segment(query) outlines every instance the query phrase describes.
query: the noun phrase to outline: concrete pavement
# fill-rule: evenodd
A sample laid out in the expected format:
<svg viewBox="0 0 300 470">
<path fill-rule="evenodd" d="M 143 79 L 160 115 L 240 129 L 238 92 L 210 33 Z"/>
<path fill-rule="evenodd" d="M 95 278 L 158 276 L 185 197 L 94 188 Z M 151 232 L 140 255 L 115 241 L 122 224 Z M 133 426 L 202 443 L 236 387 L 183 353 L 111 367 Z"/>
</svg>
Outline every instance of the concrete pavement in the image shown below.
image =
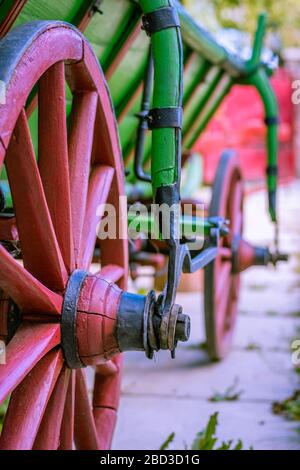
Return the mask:
<svg viewBox="0 0 300 470">
<path fill-rule="evenodd" d="M 175 432 L 176 436 L 171 448 L 180 450 L 191 444 L 197 432 L 204 428 L 211 414 L 219 412 L 218 436 L 220 440 L 241 439 L 245 448 L 264 449 L 300 449 L 299 423 L 286 420 L 272 413 L 272 403 L 289 397 L 299 385 L 299 378 L 293 369 L 290 346 L 293 339 L 300 339 L 300 219 L 299 214 L 300 184 L 296 182 L 280 189 L 281 248 L 292 254 L 289 264 L 281 265 L 276 269 L 252 268 L 243 275 L 239 316 L 232 353 L 221 363 L 209 363 L 205 352 L 198 347 L 204 340 L 202 293 L 180 293 L 177 300 L 192 317 L 192 334 L 189 343 L 179 347 L 176 360 L 171 360 L 168 354 L 159 353 L 151 363 L 140 354 L 126 354 L 125 368 L 118 425 L 113 445 L 113 449 L 158 449 L 171 432 Z M 268 244 L 272 238 L 272 228 L 266 215 L 266 199 L 264 193 L 258 192 L 246 197 L 246 237 L 257 244 Z M 222 394 L 235 383 L 238 392 L 242 391 L 239 400 L 213 403 L 208 399 L 216 393 Z M 145 285 L 147 280 L 139 279 L 139 285 Z"/>
</svg>

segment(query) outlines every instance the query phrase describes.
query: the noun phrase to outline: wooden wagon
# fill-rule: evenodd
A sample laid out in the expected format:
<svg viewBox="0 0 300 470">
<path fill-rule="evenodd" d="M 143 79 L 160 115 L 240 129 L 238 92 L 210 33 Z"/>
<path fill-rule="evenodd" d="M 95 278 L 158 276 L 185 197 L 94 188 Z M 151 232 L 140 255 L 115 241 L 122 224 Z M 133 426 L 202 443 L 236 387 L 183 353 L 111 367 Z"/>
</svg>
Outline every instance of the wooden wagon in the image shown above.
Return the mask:
<svg viewBox="0 0 300 470">
<path fill-rule="evenodd" d="M 268 80 L 272 70 L 261 58 L 266 18 L 260 16 L 251 58 L 247 61 L 227 50 L 194 21 L 177 0 L 52 0 L 5 0 L 0 2 L 0 156 L 1 160 L 0 265 L 0 335 L 6 346 L 6 364 L 0 366 L 0 403 L 10 399 L 0 439 L 1 449 L 109 449 L 113 435 L 119 398 L 123 351 L 140 350 L 150 359 L 158 349 L 169 349 L 173 355 L 178 341 L 187 341 L 191 322 L 175 299 L 181 272 L 194 272 L 205 267 L 205 318 L 209 353 L 212 359 L 221 359 L 229 350 L 237 309 L 240 273 L 252 265 L 274 263 L 286 257 L 263 248 L 253 247 L 243 239 L 243 186 L 238 156 L 231 151 L 224 151 L 216 174 L 210 206 L 203 217 L 199 216 L 195 201 L 189 198 L 189 191 L 199 180 L 197 160 L 193 154 L 193 147 L 224 98 L 237 83 L 256 87 L 264 104 L 268 139 L 267 185 L 271 220 L 276 223 L 277 141 L 277 103 Z M 139 220 L 145 234 L 131 245 L 130 258 L 135 263 L 156 265 L 156 249 L 168 256 L 167 282 L 161 294 L 134 295 L 126 291 L 129 264 L 125 180 L 129 202 L 149 206 L 150 200 L 171 209 L 168 221 L 158 216 L 159 235 L 155 249 L 147 238 L 153 215 L 144 212 Z M 107 202 L 115 209 L 116 232 L 114 237 L 101 237 Z M 182 167 L 189 168 L 185 200 L 181 198 L 180 176 Z M 93 395 L 90 401 L 85 371 L 87 366 L 94 375 Z M 194 227 L 201 229 L 202 245 L 194 250 Z M 191 212 L 188 216 L 179 210 L 185 202 L 190 202 Z M 129 223 L 136 219 L 129 210 Z"/>
</svg>

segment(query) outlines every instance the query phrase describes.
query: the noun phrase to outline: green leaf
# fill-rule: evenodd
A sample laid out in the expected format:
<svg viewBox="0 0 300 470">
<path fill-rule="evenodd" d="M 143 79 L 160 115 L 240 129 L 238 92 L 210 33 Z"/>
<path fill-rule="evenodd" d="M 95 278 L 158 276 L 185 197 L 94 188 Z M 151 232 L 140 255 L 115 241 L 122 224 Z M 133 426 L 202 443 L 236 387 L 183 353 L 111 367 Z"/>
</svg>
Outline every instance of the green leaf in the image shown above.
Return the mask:
<svg viewBox="0 0 300 470">
<path fill-rule="evenodd" d="M 222 442 L 222 445 L 218 448 L 215 450 L 230 450 L 231 448 L 232 443 L 233 441 L 231 440 L 227 442 Z"/>
<path fill-rule="evenodd" d="M 296 390 L 292 396 L 281 402 L 277 402 L 273 403 L 272 407 L 274 415 L 275 414 L 282 415 L 287 418 L 292 420 L 299 421 L 300 419 L 300 390 Z"/>
<path fill-rule="evenodd" d="M 205 450 L 243 450 L 243 444 L 241 440 L 236 443 L 232 449 L 233 441 L 234 440 L 224 441 L 216 448 L 218 439 L 216 435 L 217 428 L 218 424 L 218 411 L 209 418 L 207 425 L 204 430 L 198 433 L 195 438 L 191 447 L 191 450 L 196 450 L 200 451 Z M 165 450 L 169 448 L 169 444 L 174 440 L 175 435 L 173 432 L 167 439 L 161 447 L 160 450 Z M 186 444 L 184 446 L 185 450 L 189 450 Z M 251 447 L 249 450 L 253 450 Z"/>
<path fill-rule="evenodd" d="M 236 377 L 232 385 L 227 388 L 224 393 L 217 392 L 207 400 L 211 402 L 235 401 L 239 400 L 243 392 L 242 390 L 238 390 L 237 388 L 239 381 Z"/>
<path fill-rule="evenodd" d="M 175 433 L 173 433 L 175 432 L 171 433 L 165 441 L 160 448 L 160 450 L 167 450 L 169 449 L 169 445 L 173 442 L 175 437 Z"/>
<path fill-rule="evenodd" d="M 218 421 L 218 413 L 216 412 L 211 416 L 207 425 L 205 429 L 201 432 L 197 434 L 195 439 L 192 445 L 192 450 L 213 450 L 217 440 L 215 437 Z"/>
<path fill-rule="evenodd" d="M 0 407 L 0 432 L 1 432 L 5 415 L 8 407 L 10 397 L 8 397 L 2 404 Z"/>
<path fill-rule="evenodd" d="M 243 448 L 243 444 L 241 440 L 240 439 L 236 445 L 233 450 L 242 450 Z"/>
</svg>

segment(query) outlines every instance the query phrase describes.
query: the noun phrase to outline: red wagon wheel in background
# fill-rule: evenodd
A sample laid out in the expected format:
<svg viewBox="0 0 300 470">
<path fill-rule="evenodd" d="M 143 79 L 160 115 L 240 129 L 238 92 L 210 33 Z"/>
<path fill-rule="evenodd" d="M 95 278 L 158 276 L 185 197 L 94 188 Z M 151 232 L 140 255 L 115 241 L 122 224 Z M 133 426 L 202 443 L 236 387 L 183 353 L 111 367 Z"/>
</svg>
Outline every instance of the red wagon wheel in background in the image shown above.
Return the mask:
<svg viewBox="0 0 300 470">
<path fill-rule="evenodd" d="M 229 235 L 219 241 L 219 256 L 205 268 L 205 286 L 204 290 L 205 304 L 205 322 L 208 352 L 211 359 L 216 360 L 222 359 L 229 351 L 237 313 L 240 279 L 240 274 L 233 269 L 233 252 L 235 245 L 241 239 L 243 227 L 243 184 L 239 160 L 236 154 L 232 152 L 225 152 L 221 157 L 214 182 L 209 213 L 210 217 L 218 216 L 230 220 Z"/>
<path fill-rule="evenodd" d="M 22 259 L 16 261 L 3 242 L 0 246 L 0 287 L 11 300 L 21 316 L 20 325 L 7 346 L 6 365 L 0 365 L 0 403 L 10 397 L 0 441 L 0 449 L 73 449 L 109 449 L 115 422 L 119 396 L 121 360 L 112 333 L 120 289 L 126 287 L 128 262 L 126 237 L 101 241 L 99 274 L 89 274 L 96 241 L 96 229 L 102 214 L 99 205 L 110 201 L 126 223 L 126 208 L 119 207 L 119 196 L 123 195 L 123 168 L 115 119 L 105 80 L 90 46 L 78 31 L 65 23 L 35 22 L 15 29 L 0 42 L 0 78 L 7 85 L 6 104 L 0 106 L 0 158 L 7 171 L 15 212 L 9 217 L 0 214 L 2 232 L 7 232 L 7 239 L 19 241 Z M 93 396 L 92 401 L 84 368 L 73 368 L 65 358 L 68 348 L 68 338 L 62 337 L 60 324 L 68 320 L 67 314 L 72 308 L 72 290 L 81 289 L 78 300 L 76 325 L 71 324 L 69 329 L 76 328 L 80 339 L 75 360 L 81 366 L 96 364 L 94 385 L 90 386 Z M 26 107 L 30 96 L 38 94 L 38 155 L 35 154 Z M 66 116 L 66 82 L 72 95 L 72 107 L 70 117 Z M 60 342 L 65 343 L 63 355 Z M 100 315 L 99 307 L 105 319 Z"/>
</svg>

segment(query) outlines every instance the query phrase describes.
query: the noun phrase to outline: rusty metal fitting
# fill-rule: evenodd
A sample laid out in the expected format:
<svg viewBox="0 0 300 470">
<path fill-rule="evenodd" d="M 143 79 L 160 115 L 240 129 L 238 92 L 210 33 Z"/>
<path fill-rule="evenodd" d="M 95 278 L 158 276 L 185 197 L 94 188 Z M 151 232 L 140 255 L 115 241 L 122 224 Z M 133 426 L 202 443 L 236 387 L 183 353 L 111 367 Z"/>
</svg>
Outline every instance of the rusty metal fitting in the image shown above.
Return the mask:
<svg viewBox="0 0 300 470">
<path fill-rule="evenodd" d="M 163 349 L 173 352 L 176 348 L 178 341 L 188 341 L 190 333 L 190 318 L 182 313 L 182 307 L 178 305 L 174 305 L 170 310 L 169 314 L 160 315 L 155 293 L 152 290 L 147 296 L 125 293 L 122 294 L 119 307 L 117 326 L 117 340 L 121 351 L 144 351 L 148 358 L 153 358 L 154 352 Z"/>
<path fill-rule="evenodd" d="M 159 337 L 160 347 L 162 349 L 171 351 L 173 357 L 176 347 L 179 340 L 184 342 L 189 339 L 190 331 L 190 318 L 182 313 L 182 306 L 174 304 L 168 313 L 163 315 L 161 321 L 159 333 Z"/>
<path fill-rule="evenodd" d="M 276 267 L 279 262 L 288 262 L 289 260 L 289 255 L 285 253 L 278 252 L 272 253 L 270 251 L 270 261 L 268 261 Z"/>
<path fill-rule="evenodd" d="M 287 262 L 289 258 L 287 254 L 277 252 L 273 253 L 266 247 L 261 247 L 252 245 L 248 242 L 240 237 L 236 237 L 233 243 L 232 250 L 232 264 L 234 273 L 240 273 L 253 266 L 267 266 L 270 264 L 275 267 L 279 262 Z"/>
</svg>

